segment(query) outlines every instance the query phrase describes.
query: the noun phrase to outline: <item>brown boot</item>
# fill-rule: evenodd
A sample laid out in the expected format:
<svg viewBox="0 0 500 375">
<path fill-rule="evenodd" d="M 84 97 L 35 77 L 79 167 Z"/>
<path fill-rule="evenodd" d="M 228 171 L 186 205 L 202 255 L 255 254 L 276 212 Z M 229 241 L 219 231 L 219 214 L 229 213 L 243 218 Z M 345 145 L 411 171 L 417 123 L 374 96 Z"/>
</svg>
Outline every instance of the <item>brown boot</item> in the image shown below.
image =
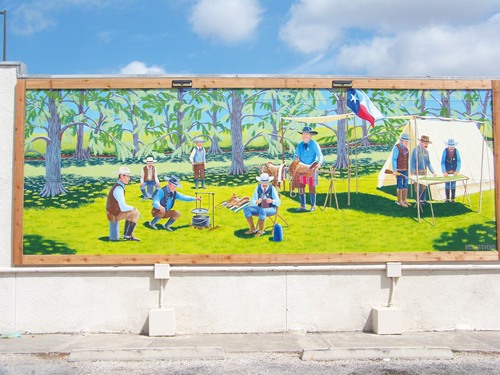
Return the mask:
<svg viewBox="0 0 500 375">
<path fill-rule="evenodd" d="M 265 220 L 258 220 L 258 230 L 256 234 L 255 233 L 255 237 L 259 237 L 263 235 L 265 233 L 264 230 Z"/>
<path fill-rule="evenodd" d="M 253 220 L 253 219 L 251 216 L 247 218 L 247 221 L 249 225 L 249 230 L 246 231 L 245 234 L 254 234 L 256 231 Z"/>
<path fill-rule="evenodd" d="M 407 197 L 408 189 L 402 189 L 402 195 L 401 199 L 402 201 L 401 205 L 406 208 L 410 207 L 407 201 Z"/>
</svg>

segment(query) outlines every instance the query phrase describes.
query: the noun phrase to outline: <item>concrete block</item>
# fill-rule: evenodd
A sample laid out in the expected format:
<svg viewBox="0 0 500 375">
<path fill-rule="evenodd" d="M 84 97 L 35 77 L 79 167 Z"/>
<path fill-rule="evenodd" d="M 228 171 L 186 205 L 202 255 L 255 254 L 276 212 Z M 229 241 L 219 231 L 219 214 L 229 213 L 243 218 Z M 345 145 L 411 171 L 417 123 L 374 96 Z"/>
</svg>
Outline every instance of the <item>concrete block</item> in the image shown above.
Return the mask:
<svg viewBox="0 0 500 375">
<path fill-rule="evenodd" d="M 387 264 L 386 262 L 386 267 L 387 277 L 391 278 L 392 277 L 401 277 L 402 271 L 402 266 L 400 262 L 388 262 Z"/>
<path fill-rule="evenodd" d="M 157 279 L 169 279 L 170 277 L 170 265 L 168 264 L 155 264 L 154 267 L 154 278 Z"/>
<path fill-rule="evenodd" d="M 120 226 L 119 221 L 115 222 L 109 222 L 109 240 L 112 241 L 118 241 L 120 237 Z"/>
<path fill-rule="evenodd" d="M 402 324 L 403 322 L 401 309 L 391 306 L 393 307 L 378 307 L 372 308 L 372 322 L 373 332 L 377 334 L 383 335 L 388 334 L 402 334 Z"/>
<path fill-rule="evenodd" d="M 149 317 L 149 336 L 175 336 L 175 308 L 163 308 L 161 309 L 156 309 L 150 310 Z"/>
</svg>

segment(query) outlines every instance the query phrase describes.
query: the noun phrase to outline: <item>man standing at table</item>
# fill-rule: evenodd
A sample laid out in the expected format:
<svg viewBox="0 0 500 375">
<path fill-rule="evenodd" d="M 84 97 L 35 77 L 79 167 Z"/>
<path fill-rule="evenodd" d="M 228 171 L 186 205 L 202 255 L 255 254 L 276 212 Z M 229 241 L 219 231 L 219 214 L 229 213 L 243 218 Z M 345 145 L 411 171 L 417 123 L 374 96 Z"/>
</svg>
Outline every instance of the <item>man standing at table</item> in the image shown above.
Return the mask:
<svg viewBox="0 0 500 375">
<path fill-rule="evenodd" d="M 443 151 L 441 162 L 441 166 L 444 177 L 451 176 L 456 176 L 460 172 L 461 164 L 461 159 L 460 154 L 456 146 L 458 143 L 454 139 L 450 138 L 447 143 L 447 147 Z M 445 203 L 455 203 L 456 184 L 456 180 L 451 182 L 445 182 L 445 190 L 446 198 Z"/>
<path fill-rule="evenodd" d="M 409 206 L 407 202 L 408 182 L 409 152 L 408 147 L 410 139 L 409 134 L 403 133 L 400 138 L 400 142 L 394 146 L 392 157 L 392 168 L 395 173 L 396 177 L 397 187 L 397 202 L 396 202 L 399 206 L 407 208 Z"/>
<path fill-rule="evenodd" d="M 419 145 L 413 150 L 411 157 L 411 174 L 421 176 L 427 176 L 427 168 L 434 177 L 437 175 L 432 166 L 430 161 L 428 147 L 431 142 L 428 135 L 422 135 L 419 141 Z M 426 204 L 427 194 L 427 187 L 421 184 L 418 184 L 419 188 L 417 203 L 422 204 Z"/>
</svg>

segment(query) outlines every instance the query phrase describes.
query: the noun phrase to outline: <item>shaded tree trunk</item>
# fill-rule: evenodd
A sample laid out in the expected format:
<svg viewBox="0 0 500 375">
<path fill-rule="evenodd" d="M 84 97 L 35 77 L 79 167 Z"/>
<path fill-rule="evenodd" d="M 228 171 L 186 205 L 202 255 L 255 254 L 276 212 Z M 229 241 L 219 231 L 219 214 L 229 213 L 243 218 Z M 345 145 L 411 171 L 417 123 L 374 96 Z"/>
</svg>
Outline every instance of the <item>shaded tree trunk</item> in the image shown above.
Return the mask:
<svg viewBox="0 0 500 375">
<path fill-rule="evenodd" d="M 244 154 L 242 138 L 242 115 L 243 103 L 240 90 L 232 90 L 231 95 L 232 107 L 230 115 L 231 128 L 232 160 L 228 175 L 238 175 L 246 173 L 247 169 L 244 164 L 243 155 Z"/>
<path fill-rule="evenodd" d="M 62 184 L 61 169 L 61 124 L 56 105 L 55 100 L 53 96 L 49 96 L 48 105 L 50 116 L 48 120 L 48 139 L 45 157 L 46 176 L 45 177 L 46 182 L 40 193 L 41 197 L 52 197 L 67 193 Z"/>
</svg>

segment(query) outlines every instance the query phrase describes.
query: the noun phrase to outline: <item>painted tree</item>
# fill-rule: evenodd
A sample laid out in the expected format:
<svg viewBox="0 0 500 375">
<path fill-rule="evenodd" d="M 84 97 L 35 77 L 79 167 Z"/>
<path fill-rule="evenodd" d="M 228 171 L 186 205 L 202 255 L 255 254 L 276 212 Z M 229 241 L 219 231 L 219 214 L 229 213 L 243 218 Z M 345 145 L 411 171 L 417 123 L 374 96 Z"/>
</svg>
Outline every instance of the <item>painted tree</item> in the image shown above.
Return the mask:
<svg viewBox="0 0 500 375">
<path fill-rule="evenodd" d="M 94 108 L 93 114 L 74 111 L 75 98 L 62 90 L 27 90 L 26 99 L 25 152 L 36 152 L 45 159 L 45 183 L 40 193 L 42 197 L 52 197 L 66 193 L 62 180 L 61 164 L 62 140 L 65 133 L 78 127 L 82 126 L 90 130 L 89 141 L 90 150 L 102 149 L 106 143 L 114 145 L 120 158 L 125 158 L 130 156 L 123 144 L 120 140 L 113 136 L 112 127 L 114 123 L 112 119 L 106 120 L 113 111 L 107 110 L 95 111 L 98 107 L 89 100 L 89 108 Z M 45 145 L 45 152 L 35 151 L 33 144 L 38 141 L 43 141 Z M 97 116 L 99 120 L 93 120 L 92 116 Z M 94 91 L 93 95 L 97 95 Z"/>
<path fill-rule="evenodd" d="M 27 93 L 26 123 L 27 131 L 26 133 L 28 137 L 34 133 L 35 128 L 45 131 L 46 136 L 37 136 L 25 142 L 25 146 L 29 150 L 33 142 L 40 140 L 45 141 L 45 153 L 43 154 L 45 161 L 45 183 L 39 195 L 43 197 L 52 197 L 66 193 L 66 189 L 63 187 L 61 171 L 61 141 L 62 135 L 67 128 L 62 127 L 61 117 L 65 117 L 66 110 L 61 106 L 62 98 L 61 91 L 54 91 L 50 90 L 41 92 L 33 91 Z"/>
</svg>

